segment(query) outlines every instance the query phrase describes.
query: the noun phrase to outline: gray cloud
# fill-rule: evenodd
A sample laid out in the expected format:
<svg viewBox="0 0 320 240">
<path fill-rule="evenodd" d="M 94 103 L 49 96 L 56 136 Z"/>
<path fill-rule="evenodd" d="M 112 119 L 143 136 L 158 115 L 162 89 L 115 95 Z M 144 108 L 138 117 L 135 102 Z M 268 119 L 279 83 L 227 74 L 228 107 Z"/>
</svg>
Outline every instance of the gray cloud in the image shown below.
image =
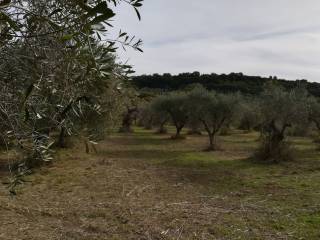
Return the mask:
<svg viewBox="0 0 320 240">
<path fill-rule="evenodd" d="M 313 0 L 304 1 L 298 0 L 271 0 L 267 1 L 257 0 L 201 0 L 195 1 L 173 0 L 145 0 L 145 5 L 142 11 L 142 21 L 138 23 L 134 12 L 124 6 L 120 13 L 115 26 L 126 30 L 130 33 L 141 37 L 144 41 L 144 55 L 129 50 L 120 54 L 122 60 L 130 59 L 138 73 L 170 72 L 174 73 L 198 70 L 202 72 L 215 72 L 219 73 L 238 72 L 243 72 L 247 74 L 268 76 L 273 75 L 290 79 L 305 78 L 314 81 L 320 80 L 320 29 L 320 25 L 316 25 L 320 19 L 320 2 Z"/>
<path fill-rule="evenodd" d="M 318 26 L 312 26 L 304 27 L 293 29 L 289 29 L 277 31 L 261 33 L 255 34 L 257 35 L 252 35 L 246 38 L 242 39 L 241 38 L 238 40 L 242 40 L 246 41 L 251 40 L 268 39 L 268 38 L 270 39 L 287 35 L 299 35 L 301 34 L 313 32 L 314 33 L 319 33 L 320 31 L 320 25 L 316 25 Z"/>
</svg>

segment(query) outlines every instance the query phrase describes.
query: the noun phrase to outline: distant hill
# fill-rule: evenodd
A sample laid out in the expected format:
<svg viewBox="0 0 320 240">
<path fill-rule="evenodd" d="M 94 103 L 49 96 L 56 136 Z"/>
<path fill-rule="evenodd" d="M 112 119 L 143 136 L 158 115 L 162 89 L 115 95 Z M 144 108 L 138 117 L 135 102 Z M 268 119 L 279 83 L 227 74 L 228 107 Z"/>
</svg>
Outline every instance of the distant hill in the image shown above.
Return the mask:
<svg viewBox="0 0 320 240">
<path fill-rule="evenodd" d="M 245 94 L 249 94 L 254 95 L 258 94 L 262 91 L 265 84 L 270 81 L 275 81 L 286 89 L 290 89 L 299 86 L 303 86 L 314 96 L 320 97 L 320 83 L 312 83 L 305 80 L 298 80 L 292 81 L 276 78 L 278 77 L 269 77 L 269 78 L 257 76 L 248 76 L 241 73 L 237 73 L 223 74 L 219 75 L 214 73 L 210 74 L 201 74 L 197 71 L 192 73 L 182 73 L 177 75 L 165 74 L 142 75 L 133 77 L 132 82 L 135 87 L 139 89 L 145 89 L 165 91 L 182 90 L 196 84 L 201 84 L 208 89 L 226 93 L 239 91 Z"/>
</svg>

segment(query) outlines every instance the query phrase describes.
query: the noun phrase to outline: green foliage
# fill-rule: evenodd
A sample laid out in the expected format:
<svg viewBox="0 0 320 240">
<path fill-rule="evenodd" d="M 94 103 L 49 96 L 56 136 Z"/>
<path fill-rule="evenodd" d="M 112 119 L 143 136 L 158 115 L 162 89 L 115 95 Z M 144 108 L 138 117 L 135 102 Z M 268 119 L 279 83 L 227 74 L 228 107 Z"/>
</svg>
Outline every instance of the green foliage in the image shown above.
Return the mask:
<svg viewBox="0 0 320 240">
<path fill-rule="evenodd" d="M 0 9 L 1 23 L 0 27 L 1 33 L 2 43 L 6 44 L 16 40 L 16 38 L 37 38 L 41 36 L 53 36 L 59 39 L 63 42 L 67 42 L 74 47 L 82 46 L 89 37 L 95 37 L 102 41 L 102 36 L 106 36 L 107 28 L 112 26 L 110 23 L 115 15 L 113 8 L 118 6 L 121 2 L 129 4 L 134 8 L 140 18 L 138 8 L 142 6 L 142 0 L 132 0 L 128 1 L 118 0 L 93 0 L 89 1 L 73 0 L 63 1 L 65 0 L 51 0 L 47 1 L 41 0 L 27 0 L 23 1 L 15 0 L 4 2 Z M 128 36 L 128 34 L 120 31 L 117 39 L 106 39 L 106 45 L 112 53 L 116 50 L 115 43 L 120 43 L 124 46 L 131 46 L 137 50 L 142 51 L 140 47 L 141 40 L 134 41 L 134 38 Z"/>
</svg>

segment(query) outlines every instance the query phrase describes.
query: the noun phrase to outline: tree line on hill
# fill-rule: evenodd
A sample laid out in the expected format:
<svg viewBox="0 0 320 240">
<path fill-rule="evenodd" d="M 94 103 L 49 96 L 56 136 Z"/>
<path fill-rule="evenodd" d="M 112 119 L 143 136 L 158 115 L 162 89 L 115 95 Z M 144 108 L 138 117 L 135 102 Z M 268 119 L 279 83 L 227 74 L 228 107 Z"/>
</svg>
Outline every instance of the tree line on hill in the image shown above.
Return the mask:
<svg viewBox="0 0 320 240">
<path fill-rule="evenodd" d="M 292 89 L 299 86 L 303 86 L 311 95 L 320 97 L 320 84 L 315 82 L 313 83 L 303 80 L 290 81 L 273 77 L 248 76 L 241 73 L 219 74 L 211 73 L 213 74 L 201 74 L 197 71 L 192 73 L 183 73 L 176 75 L 172 75 L 168 73 L 160 75 L 161 74 L 146 75 L 134 76 L 131 81 L 134 86 L 139 89 L 148 89 L 154 91 L 174 91 L 184 89 L 191 85 L 198 84 L 203 85 L 206 89 L 224 93 L 240 92 L 244 94 L 255 95 L 262 93 L 264 85 L 268 82 L 273 81 L 277 82 L 285 89 Z"/>
</svg>

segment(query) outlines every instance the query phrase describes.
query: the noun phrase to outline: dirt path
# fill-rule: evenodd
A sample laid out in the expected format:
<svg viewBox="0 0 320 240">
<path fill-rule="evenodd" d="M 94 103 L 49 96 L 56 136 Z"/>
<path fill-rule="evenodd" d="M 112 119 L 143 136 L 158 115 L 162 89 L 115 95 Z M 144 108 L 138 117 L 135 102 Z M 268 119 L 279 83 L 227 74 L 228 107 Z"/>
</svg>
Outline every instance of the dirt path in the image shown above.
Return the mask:
<svg viewBox="0 0 320 240">
<path fill-rule="evenodd" d="M 177 149 L 180 145 L 169 144 L 165 146 L 161 145 L 162 137 L 150 139 L 149 144 L 144 144 L 140 138 L 124 137 L 118 137 L 104 142 L 99 146 L 100 154 L 96 156 L 92 155 L 84 155 L 82 148 L 65 151 L 59 154 L 59 159 L 51 166 L 42 169 L 28 178 L 29 182 L 19 189 L 17 196 L 12 198 L 8 194 L 4 186 L 0 186 L 0 239 L 30 239 L 34 240 L 53 239 L 101 240 L 106 239 L 251 239 L 290 239 L 289 233 L 270 229 L 270 227 L 261 225 L 270 215 L 270 211 L 253 198 L 249 201 L 250 189 L 244 187 L 234 192 L 215 191 L 211 189 L 217 177 L 236 178 L 225 171 L 219 172 L 212 170 L 171 167 L 147 162 L 148 158 L 171 158 L 178 154 Z M 274 213 L 274 219 L 281 217 Z M 195 147 L 198 145 L 190 143 Z"/>
</svg>

